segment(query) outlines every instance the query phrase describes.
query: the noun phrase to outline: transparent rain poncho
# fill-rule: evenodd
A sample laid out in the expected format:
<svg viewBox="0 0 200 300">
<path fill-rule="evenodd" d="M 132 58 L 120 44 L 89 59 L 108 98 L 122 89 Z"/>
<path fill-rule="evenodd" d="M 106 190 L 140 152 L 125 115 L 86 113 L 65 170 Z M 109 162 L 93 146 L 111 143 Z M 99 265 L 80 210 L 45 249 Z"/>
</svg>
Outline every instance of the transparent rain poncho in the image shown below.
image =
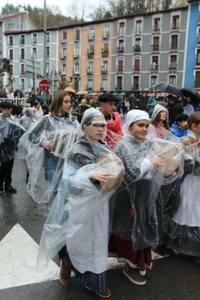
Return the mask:
<svg viewBox="0 0 200 300">
<path fill-rule="evenodd" d="M 5 162 L 10 160 L 14 158 L 15 152 L 17 150 L 17 146 L 20 138 L 24 133 L 25 131 L 24 127 L 19 124 L 15 119 L 13 116 L 4 118 L 2 114 L 0 114 L 0 162 Z"/>
<path fill-rule="evenodd" d="M 90 108 L 84 113 L 81 125 L 84 131 L 79 140 L 73 145 L 69 151 L 64 165 L 61 183 L 58 189 L 57 195 L 54 201 L 44 226 L 40 243 L 37 264 L 38 271 L 46 267 L 50 259 L 55 256 L 62 247 L 66 244 L 70 259 L 74 267 L 82 273 L 89 271 L 96 273 L 101 273 L 107 269 L 107 257 L 109 218 L 109 200 L 117 188 L 123 180 L 124 172 L 124 168 L 122 163 L 118 157 L 102 141 L 106 132 L 106 123 L 102 114 L 97 110 Z M 103 132 L 94 134 L 100 126 Z"/>
<path fill-rule="evenodd" d="M 176 250 L 181 253 L 185 254 L 199 257 L 200 255 L 199 248 L 200 250 L 200 215 L 199 196 L 200 188 L 199 190 L 200 174 L 200 142 L 196 140 L 196 139 L 191 132 L 188 136 L 183 138 L 182 140 L 184 147 L 185 153 L 185 168 L 184 177 L 181 184 L 179 192 L 180 194 L 180 202 L 168 225 L 166 229 L 167 237 L 167 243 L 168 247 Z"/>
<path fill-rule="evenodd" d="M 75 140 L 77 136 L 79 125 L 77 121 L 70 115 L 67 117 L 58 117 L 52 114 L 44 116 L 38 121 L 24 134 L 20 140 L 20 149 L 22 154 L 26 160 L 27 166 L 29 173 L 29 178 L 27 186 L 27 190 L 35 202 L 48 202 L 53 193 L 55 195 L 60 179 L 62 172 L 63 165 L 66 154 Z M 52 142 L 53 146 L 51 150 L 47 150 L 43 145 L 43 141 L 48 141 Z M 51 181 L 55 184 L 50 185 Z"/>
<path fill-rule="evenodd" d="M 163 200 L 159 200 L 161 196 L 161 186 L 171 184 L 181 177 L 183 172 L 183 164 L 181 146 L 175 142 L 164 140 L 154 137 L 148 138 L 141 142 L 129 134 L 126 134 L 119 142 L 114 150 L 122 161 L 125 167 L 125 180 L 117 191 L 116 196 L 113 202 L 115 206 L 114 211 L 112 228 L 112 232 L 124 239 L 132 239 L 133 249 L 137 250 L 145 248 L 149 246 L 154 247 L 158 245 L 160 238 L 159 219 L 157 208 L 157 202 Z M 162 159 L 159 167 L 154 167 L 153 160 L 160 156 Z"/>
</svg>

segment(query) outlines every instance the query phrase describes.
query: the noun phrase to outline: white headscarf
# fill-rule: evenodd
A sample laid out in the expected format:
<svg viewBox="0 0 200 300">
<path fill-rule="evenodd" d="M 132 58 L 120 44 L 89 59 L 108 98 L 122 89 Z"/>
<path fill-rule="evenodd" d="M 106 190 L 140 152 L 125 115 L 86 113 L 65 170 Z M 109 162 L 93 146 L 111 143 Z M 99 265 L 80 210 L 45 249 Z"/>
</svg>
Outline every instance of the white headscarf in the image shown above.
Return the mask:
<svg viewBox="0 0 200 300">
<path fill-rule="evenodd" d="M 125 133 L 129 133 L 129 126 L 133 123 L 140 120 L 145 120 L 150 121 L 150 119 L 148 113 L 146 111 L 135 109 L 133 109 L 129 111 L 126 116 L 125 122 L 123 128 Z"/>
<path fill-rule="evenodd" d="M 158 104 L 156 104 L 153 111 L 152 116 L 152 120 L 154 120 L 158 114 L 162 111 L 165 111 L 167 114 L 167 121 L 169 117 L 169 113 L 167 108 L 162 105 Z"/>
</svg>

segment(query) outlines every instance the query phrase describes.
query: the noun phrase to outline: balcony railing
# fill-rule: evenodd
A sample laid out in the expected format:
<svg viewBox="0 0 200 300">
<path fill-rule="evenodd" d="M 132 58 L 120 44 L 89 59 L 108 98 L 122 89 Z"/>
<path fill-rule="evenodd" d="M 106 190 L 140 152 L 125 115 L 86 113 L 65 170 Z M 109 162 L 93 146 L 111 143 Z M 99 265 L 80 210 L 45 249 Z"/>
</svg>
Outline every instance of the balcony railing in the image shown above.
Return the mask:
<svg viewBox="0 0 200 300">
<path fill-rule="evenodd" d="M 179 30 L 180 28 L 180 23 L 179 22 L 175 22 L 171 24 L 171 29 L 174 30 Z"/>
<path fill-rule="evenodd" d="M 156 63 L 152 63 L 150 67 L 151 67 L 151 72 L 153 73 L 157 73 L 158 71 L 158 67 L 160 66 Z"/>
<path fill-rule="evenodd" d="M 94 41 L 95 37 L 94 34 L 89 34 L 88 37 L 88 41 Z"/>
<path fill-rule="evenodd" d="M 120 46 L 121 47 L 117 47 L 117 53 L 124 53 L 124 47 Z"/>
<path fill-rule="evenodd" d="M 170 63 L 169 66 L 169 70 L 172 71 L 176 71 L 177 69 L 177 63 Z"/>
<path fill-rule="evenodd" d="M 152 47 L 152 51 L 159 51 L 159 45 L 155 44 L 153 44 Z"/>
<path fill-rule="evenodd" d="M 177 51 L 178 49 L 178 45 L 176 44 L 172 44 L 170 48 L 171 51 Z"/>
<path fill-rule="evenodd" d="M 101 74 L 107 74 L 108 73 L 107 68 L 106 69 L 103 65 L 101 68 Z"/>
<path fill-rule="evenodd" d="M 133 47 L 133 51 L 136 52 L 141 52 L 141 46 L 140 45 L 136 45 Z"/>
<path fill-rule="evenodd" d="M 79 55 L 78 54 L 74 54 L 73 58 L 75 59 L 79 59 Z"/>
<path fill-rule="evenodd" d="M 89 68 L 87 70 L 87 75 L 93 75 L 93 70 Z"/>
<path fill-rule="evenodd" d="M 94 58 L 94 50 L 92 49 L 88 49 L 87 54 L 87 56 L 89 59 Z"/>
<path fill-rule="evenodd" d="M 108 57 L 109 52 L 108 49 L 102 49 L 101 51 L 102 57 Z"/>
<path fill-rule="evenodd" d="M 102 39 L 108 39 L 109 37 L 109 32 L 103 32 L 102 37 Z"/>
</svg>

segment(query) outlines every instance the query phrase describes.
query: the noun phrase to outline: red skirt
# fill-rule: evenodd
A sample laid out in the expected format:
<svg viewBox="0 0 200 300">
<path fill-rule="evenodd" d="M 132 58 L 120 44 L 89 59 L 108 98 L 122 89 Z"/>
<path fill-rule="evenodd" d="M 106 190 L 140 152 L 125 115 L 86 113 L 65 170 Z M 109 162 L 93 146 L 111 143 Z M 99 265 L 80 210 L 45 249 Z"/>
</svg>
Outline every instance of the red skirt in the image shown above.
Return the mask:
<svg viewBox="0 0 200 300">
<path fill-rule="evenodd" d="M 114 234 L 111 234 L 108 251 L 117 255 L 118 261 L 127 263 L 130 267 L 140 269 L 141 276 L 146 274 L 146 269 L 151 269 L 152 265 L 152 258 L 151 247 L 149 247 L 135 251 L 133 248 L 131 240 L 125 240 Z"/>
</svg>

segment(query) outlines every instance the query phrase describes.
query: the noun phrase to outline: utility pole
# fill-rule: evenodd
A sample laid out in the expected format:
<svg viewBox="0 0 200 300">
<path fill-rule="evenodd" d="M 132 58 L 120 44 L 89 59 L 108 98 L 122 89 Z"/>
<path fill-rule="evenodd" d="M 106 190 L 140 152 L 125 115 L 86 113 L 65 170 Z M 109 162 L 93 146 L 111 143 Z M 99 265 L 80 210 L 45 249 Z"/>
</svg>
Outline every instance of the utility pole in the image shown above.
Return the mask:
<svg viewBox="0 0 200 300">
<path fill-rule="evenodd" d="M 44 79 L 46 79 L 46 57 L 47 59 L 46 55 L 47 57 L 46 48 L 46 37 L 47 23 L 46 8 L 46 0 L 44 0 Z M 44 97 L 44 103 L 46 103 L 46 93 L 45 91 L 43 95 Z"/>
</svg>

